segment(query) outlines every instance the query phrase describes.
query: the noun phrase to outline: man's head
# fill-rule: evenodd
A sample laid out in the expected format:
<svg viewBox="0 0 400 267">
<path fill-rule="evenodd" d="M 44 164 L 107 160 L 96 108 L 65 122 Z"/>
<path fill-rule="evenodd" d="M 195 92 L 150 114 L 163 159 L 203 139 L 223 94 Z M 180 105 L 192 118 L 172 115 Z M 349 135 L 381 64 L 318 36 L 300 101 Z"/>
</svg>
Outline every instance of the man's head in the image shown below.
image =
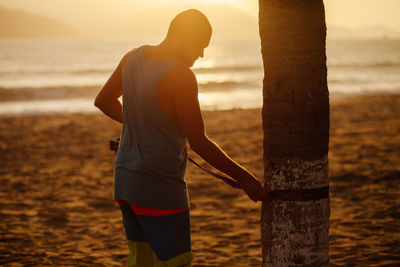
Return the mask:
<svg viewBox="0 0 400 267">
<path fill-rule="evenodd" d="M 212 28 L 210 23 L 205 15 L 196 9 L 190 9 L 180 13 L 171 21 L 166 39 L 172 44 L 174 52 L 174 56 L 179 60 L 190 67 L 199 57 L 203 57 L 204 49 L 208 46 L 212 32 Z"/>
</svg>

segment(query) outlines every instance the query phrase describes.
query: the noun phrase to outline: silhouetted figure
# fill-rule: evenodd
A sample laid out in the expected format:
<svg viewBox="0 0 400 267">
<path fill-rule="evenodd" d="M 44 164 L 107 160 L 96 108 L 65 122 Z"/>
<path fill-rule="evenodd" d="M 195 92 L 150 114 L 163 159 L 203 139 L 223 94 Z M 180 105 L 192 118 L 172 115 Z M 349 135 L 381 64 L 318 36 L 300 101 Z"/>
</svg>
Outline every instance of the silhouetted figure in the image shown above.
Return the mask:
<svg viewBox="0 0 400 267">
<path fill-rule="evenodd" d="M 253 201 L 261 200 L 264 196 L 264 191 L 260 183 L 253 175 L 231 159 L 212 141 L 206 135 L 198 99 L 198 90 L 196 78 L 190 68 L 199 57 L 203 57 L 204 50 L 209 44 L 212 32 L 211 26 L 206 16 L 197 10 L 191 9 L 178 14 L 171 22 L 166 38 L 157 46 L 144 45 L 127 53 L 97 96 L 94 104 L 111 118 L 124 124 L 116 158 L 114 174 L 114 198 L 120 205 L 130 253 L 128 266 L 191 266 L 192 255 L 191 250 L 189 210 L 187 187 L 184 177 L 187 163 L 187 154 L 186 145 L 187 139 L 192 150 L 213 166 L 236 180 Z M 123 107 L 117 98 L 123 95 Z"/>
</svg>

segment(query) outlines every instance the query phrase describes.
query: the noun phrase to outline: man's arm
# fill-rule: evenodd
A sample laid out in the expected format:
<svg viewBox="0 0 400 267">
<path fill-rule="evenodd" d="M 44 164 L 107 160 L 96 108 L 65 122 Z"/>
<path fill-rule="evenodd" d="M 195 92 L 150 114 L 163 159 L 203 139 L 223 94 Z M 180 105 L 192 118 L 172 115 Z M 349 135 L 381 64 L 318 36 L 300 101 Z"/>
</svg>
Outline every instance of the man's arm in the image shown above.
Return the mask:
<svg viewBox="0 0 400 267">
<path fill-rule="evenodd" d="M 188 139 L 191 149 L 203 158 L 208 163 L 238 181 L 246 193 L 253 201 L 262 200 L 265 196 L 265 191 L 256 177 L 233 160 L 214 142 L 207 137 L 205 133 L 203 120 L 198 100 L 198 93 L 197 82 L 195 76 L 191 70 L 183 66 L 179 66 L 171 71 L 166 77 L 173 88 L 173 97 L 175 113 L 179 122 L 184 129 Z"/>
<path fill-rule="evenodd" d="M 134 51 L 130 51 L 123 57 L 119 64 L 110 77 L 106 83 L 102 88 L 96 97 L 94 104 L 97 107 L 106 115 L 112 119 L 117 121 L 121 123 L 123 122 L 122 115 L 122 107 L 121 103 L 118 99 L 122 94 L 122 82 L 123 74 L 126 62 L 130 55 Z"/>
</svg>

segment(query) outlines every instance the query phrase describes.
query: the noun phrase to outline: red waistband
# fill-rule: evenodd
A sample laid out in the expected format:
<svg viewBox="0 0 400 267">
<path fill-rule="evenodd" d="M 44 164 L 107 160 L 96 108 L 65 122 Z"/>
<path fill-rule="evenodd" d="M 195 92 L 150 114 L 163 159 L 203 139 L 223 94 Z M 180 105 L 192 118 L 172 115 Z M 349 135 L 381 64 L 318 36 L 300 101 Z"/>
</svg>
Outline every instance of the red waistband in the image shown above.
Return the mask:
<svg viewBox="0 0 400 267">
<path fill-rule="evenodd" d="M 188 210 L 188 208 L 174 210 L 170 209 L 154 209 L 142 206 L 138 206 L 127 202 L 123 200 L 116 200 L 116 201 L 119 205 L 128 204 L 132 207 L 132 209 L 136 215 L 156 216 L 162 216 L 180 213 Z"/>
</svg>

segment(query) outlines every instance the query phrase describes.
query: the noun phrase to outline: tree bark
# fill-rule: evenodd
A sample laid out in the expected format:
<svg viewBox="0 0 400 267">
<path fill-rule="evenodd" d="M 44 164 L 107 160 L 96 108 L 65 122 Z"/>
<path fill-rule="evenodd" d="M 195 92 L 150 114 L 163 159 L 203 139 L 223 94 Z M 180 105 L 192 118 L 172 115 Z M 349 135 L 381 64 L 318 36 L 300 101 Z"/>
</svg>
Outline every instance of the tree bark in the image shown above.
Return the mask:
<svg viewBox="0 0 400 267">
<path fill-rule="evenodd" d="M 259 26 L 264 67 L 263 97 L 264 163 L 265 186 L 272 198 L 263 202 L 261 223 L 263 254 L 263 266 L 327 266 L 329 262 L 329 218 L 330 212 L 329 201 L 328 156 L 329 134 L 329 95 L 327 85 L 326 50 L 326 27 L 323 0 L 259 0 Z"/>
</svg>

